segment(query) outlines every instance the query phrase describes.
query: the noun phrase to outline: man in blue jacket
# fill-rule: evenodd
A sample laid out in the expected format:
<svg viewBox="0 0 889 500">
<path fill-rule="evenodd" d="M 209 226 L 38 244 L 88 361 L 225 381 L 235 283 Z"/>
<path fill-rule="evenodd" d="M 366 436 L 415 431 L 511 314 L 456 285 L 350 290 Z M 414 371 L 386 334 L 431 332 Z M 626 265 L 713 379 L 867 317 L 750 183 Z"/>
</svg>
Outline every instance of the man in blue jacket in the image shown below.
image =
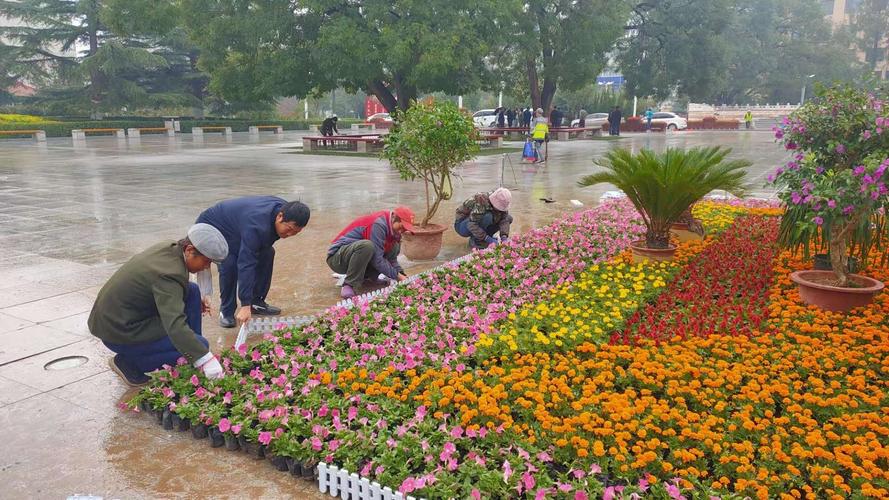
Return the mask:
<svg viewBox="0 0 889 500">
<path fill-rule="evenodd" d="M 282 310 L 266 303 L 265 299 L 270 288 L 275 252 L 272 246 L 279 239 L 296 235 L 307 225 L 310 215 L 309 207 L 298 201 L 288 202 L 280 198 L 271 196 L 250 196 L 222 201 L 201 213 L 196 222 L 210 224 L 221 232 L 228 244 L 230 255 L 218 266 L 221 303 L 220 312 L 220 325 L 227 328 L 249 321 L 253 314 L 262 315 L 278 315 Z M 198 277 L 204 294 L 212 294 L 212 283 L 207 273 Z M 236 312 L 237 298 L 242 305 Z"/>
</svg>

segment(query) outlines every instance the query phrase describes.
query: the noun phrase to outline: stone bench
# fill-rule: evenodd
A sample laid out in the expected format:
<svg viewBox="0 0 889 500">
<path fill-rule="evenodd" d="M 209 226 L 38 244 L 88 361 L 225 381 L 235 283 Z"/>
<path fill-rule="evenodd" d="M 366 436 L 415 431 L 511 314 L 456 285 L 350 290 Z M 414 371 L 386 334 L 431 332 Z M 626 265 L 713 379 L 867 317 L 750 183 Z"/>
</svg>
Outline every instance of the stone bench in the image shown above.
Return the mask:
<svg viewBox="0 0 889 500">
<path fill-rule="evenodd" d="M 371 131 L 375 131 L 376 129 L 376 124 L 372 123 L 353 123 L 355 124 L 351 124 L 351 130 L 360 130 L 365 129 Z"/>
<path fill-rule="evenodd" d="M 270 130 L 277 134 L 283 134 L 283 126 L 277 125 L 259 125 L 257 126 L 250 126 L 248 130 L 249 130 L 250 135 L 259 135 L 260 131 L 265 130 Z"/>
<path fill-rule="evenodd" d="M 9 136 L 30 135 L 35 141 L 40 142 L 46 142 L 46 135 L 45 131 L 41 130 L 0 130 L 0 136 Z"/>
<path fill-rule="evenodd" d="M 85 140 L 87 134 L 111 134 L 120 139 L 126 138 L 125 130 L 121 128 L 92 128 L 88 129 L 71 129 L 71 135 L 74 140 Z"/>
<path fill-rule="evenodd" d="M 381 136 L 377 135 L 358 136 L 350 135 L 348 136 L 340 135 L 338 136 L 309 136 L 303 137 L 303 151 L 324 150 L 343 150 L 342 146 L 348 147 L 348 150 L 360 153 L 364 153 L 368 152 L 370 146 L 378 148 L 383 146 L 383 142 Z"/>
<path fill-rule="evenodd" d="M 482 142 L 484 146 L 496 148 L 501 148 L 503 145 L 503 135 L 496 135 L 490 134 L 481 136 L 479 142 Z"/>
<path fill-rule="evenodd" d="M 191 130 L 193 137 L 202 137 L 205 132 L 219 132 L 226 136 L 232 136 L 232 128 L 227 126 L 202 126 L 200 127 L 192 127 L 192 130 Z"/>
<path fill-rule="evenodd" d="M 163 127 L 140 127 L 136 128 L 127 128 L 127 136 L 134 138 L 140 138 L 142 133 L 165 133 L 169 137 L 175 137 L 175 130 L 171 128 Z"/>
<path fill-rule="evenodd" d="M 578 138 L 601 135 L 602 129 L 598 127 L 589 127 L 579 128 L 581 127 L 571 128 L 562 127 L 558 128 L 551 128 L 550 131 L 552 137 L 554 135 L 556 140 L 563 141 L 569 141 L 573 137 Z"/>
</svg>

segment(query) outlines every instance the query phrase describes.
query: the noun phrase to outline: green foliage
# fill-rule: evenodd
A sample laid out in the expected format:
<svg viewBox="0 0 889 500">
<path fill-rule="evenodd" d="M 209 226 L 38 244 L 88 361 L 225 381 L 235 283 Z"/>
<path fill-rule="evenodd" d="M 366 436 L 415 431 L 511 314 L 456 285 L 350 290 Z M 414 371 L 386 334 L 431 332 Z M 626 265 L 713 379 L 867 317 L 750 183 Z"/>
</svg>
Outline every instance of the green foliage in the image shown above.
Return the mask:
<svg viewBox="0 0 889 500">
<path fill-rule="evenodd" d="M 746 168 L 752 164 L 746 160 L 725 160 L 731 149 L 716 146 L 686 150 L 671 148 L 660 154 L 644 148 L 636 155 L 625 149 L 619 149 L 608 152 L 601 164 L 605 171 L 585 176 L 578 184 L 583 187 L 609 182 L 625 193 L 640 214 L 647 229 L 645 238 L 648 248 L 667 248 L 671 224 L 677 221 L 691 206 L 713 190 L 724 190 L 739 196 L 743 195 L 746 187 L 743 181 Z"/>
<path fill-rule="evenodd" d="M 889 60 L 889 0 L 862 0 L 853 15 L 852 24 L 853 31 L 858 34 L 857 39 L 858 48 L 865 53 L 865 60 L 871 72 L 875 70 L 878 62 Z"/>
<path fill-rule="evenodd" d="M 886 231 L 885 211 L 889 206 L 889 105 L 889 93 L 872 94 L 850 86 L 839 86 L 829 89 L 818 89 L 817 96 L 795 112 L 776 134 L 794 154 L 794 158 L 769 178 L 782 189 L 779 195 L 787 206 L 781 227 L 780 242 L 787 247 L 808 251 L 811 245 L 822 248 L 828 246 L 833 269 L 840 283 L 846 283 L 846 263 L 849 250 L 865 262 L 870 250 L 889 237 Z"/>
<path fill-rule="evenodd" d="M 450 102 L 435 102 L 430 104 L 416 103 L 407 110 L 396 114 L 396 125 L 385 138 L 382 156 L 387 159 L 404 180 L 423 179 L 426 195 L 426 212 L 421 223 L 422 227 L 427 225 L 435 213 L 441 201 L 449 199 L 452 193 L 451 178 L 455 167 L 472 158 L 479 149 L 477 142 L 479 138 L 471 118 Z"/>
<path fill-rule="evenodd" d="M 44 130 L 48 137 L 70 137 L 72 129 L 106 128 L 164 127 L 164 121 L 160 118 L 142 118 L 138 119 L 116 120 L 89 120 L 34 124 L 35 123 L 7 122 L 0 122 L 0 130 L 14 130 L 37 129 Z M 283 120 L 247 120 L 225 119 L 209 119 L 205 120 L 181 120 L 180 125 L 181 133 L 186 134 L 191 133 L 191 128 L 197 126 L 227 126 L 232 128 L 233 132 L 247 132 L 249 125 L 273 124 L 280 125 L 286 130 L 307 130 L 309 125 L 306 121 Z M 2 136 L 0 141 L 7 137 Z"/>
<path fill-rule="evenodd" d="M 619 62 L 631 94 L 667 97 L 673 92 L 690 97 L 695 102 L 747 103 L 760 102 L 798 102 L 801 86 L 807 83 L 806 76 L 814 74 L 816 81 L 850 80 L 858 74 L 855 53 L 851 50 L 852 38 L 843 30 L 833 31 L 818 0 L 755 0 L 740 2 L 729 0 L 713 0 L 705 2 L 680 2 L 657 0 L 636 7 L 630 24 L 634 27 L 633 35 L 619 44 Z"/>
<path fill-rule="evenodd" d="M 502 5 L 502 16 L 510 22 L 502 40 L 508 41 L 490 57 L 498 70 L 499 79 L 513 86 L 527 86 L 532 106 L 548 110 L 557 89 L 577 90 L 591 82 L 605 67 L 608 52 L 624 31 L 625 22 L 629 14 L 628 2 L 608 0 L 590 0 L 579 2 L 567 2 L 555 0 L 531 0 L 517 6 L 512 1 Z"/>
</svg>

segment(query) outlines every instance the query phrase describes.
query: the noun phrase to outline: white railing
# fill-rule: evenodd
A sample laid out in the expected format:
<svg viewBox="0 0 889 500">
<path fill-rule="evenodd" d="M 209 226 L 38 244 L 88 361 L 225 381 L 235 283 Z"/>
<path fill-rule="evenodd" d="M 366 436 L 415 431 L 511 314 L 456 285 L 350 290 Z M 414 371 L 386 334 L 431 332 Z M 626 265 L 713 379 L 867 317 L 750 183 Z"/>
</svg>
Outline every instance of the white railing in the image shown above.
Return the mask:
<svg viewBox="0 0 889 500">
<path fill-rule="evenodd" d="M 411 496 L 406 496 L 388 487 L 383 487 L 378 483 L 343 469 L 320 462 L 317 467 L 319 492 L 327 493 L 334 497 L 338 496 L 343 500 L 418 500 Z"/>
</svg>

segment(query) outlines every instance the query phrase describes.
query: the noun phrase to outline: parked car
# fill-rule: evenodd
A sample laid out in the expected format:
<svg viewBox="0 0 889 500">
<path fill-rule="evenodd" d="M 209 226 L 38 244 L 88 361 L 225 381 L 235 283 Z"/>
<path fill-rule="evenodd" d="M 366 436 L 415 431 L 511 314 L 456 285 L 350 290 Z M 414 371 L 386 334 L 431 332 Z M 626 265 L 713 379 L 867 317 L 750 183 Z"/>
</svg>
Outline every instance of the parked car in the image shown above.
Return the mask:
<svg viewBox="0 0 889 500">
<path fill-rule="evenodd" d="M 653 114 L 652 120 L 652 124 L 662 125 L 671 130 L 682 130 L 686 129 L 688 125 L 686 119 L 672 112 L 657 112 Z M 643 117 L 643 123 L 645 120 L 643 115 Z"/>
<path fill-rule="evenodd" d="M 394 121 L 391 117 L 389 113 L 384 112 L 382 113 L 377 113 L 370 116 L 366 119 L 366 122 L 375 124 L 377 128 L 388 128 L 392 125 Z"/>
<path fill-rule="evenodd" d="M 592 113 L 586 115 L 585 120 L 585 128 L 601 128 L 608 120 L 608 113 Z M 576 119 L 571 122 L 571 127 L 575 128 L 579 127 L 580 119 Z"/>
<path fill-rule="evenodd" d="M 496 109 L 483 109 L 475 112 L 472 116 L 475 127 L 480 128 L 486 128 L 495 127 L 497 122 Z"/>
</svg>

